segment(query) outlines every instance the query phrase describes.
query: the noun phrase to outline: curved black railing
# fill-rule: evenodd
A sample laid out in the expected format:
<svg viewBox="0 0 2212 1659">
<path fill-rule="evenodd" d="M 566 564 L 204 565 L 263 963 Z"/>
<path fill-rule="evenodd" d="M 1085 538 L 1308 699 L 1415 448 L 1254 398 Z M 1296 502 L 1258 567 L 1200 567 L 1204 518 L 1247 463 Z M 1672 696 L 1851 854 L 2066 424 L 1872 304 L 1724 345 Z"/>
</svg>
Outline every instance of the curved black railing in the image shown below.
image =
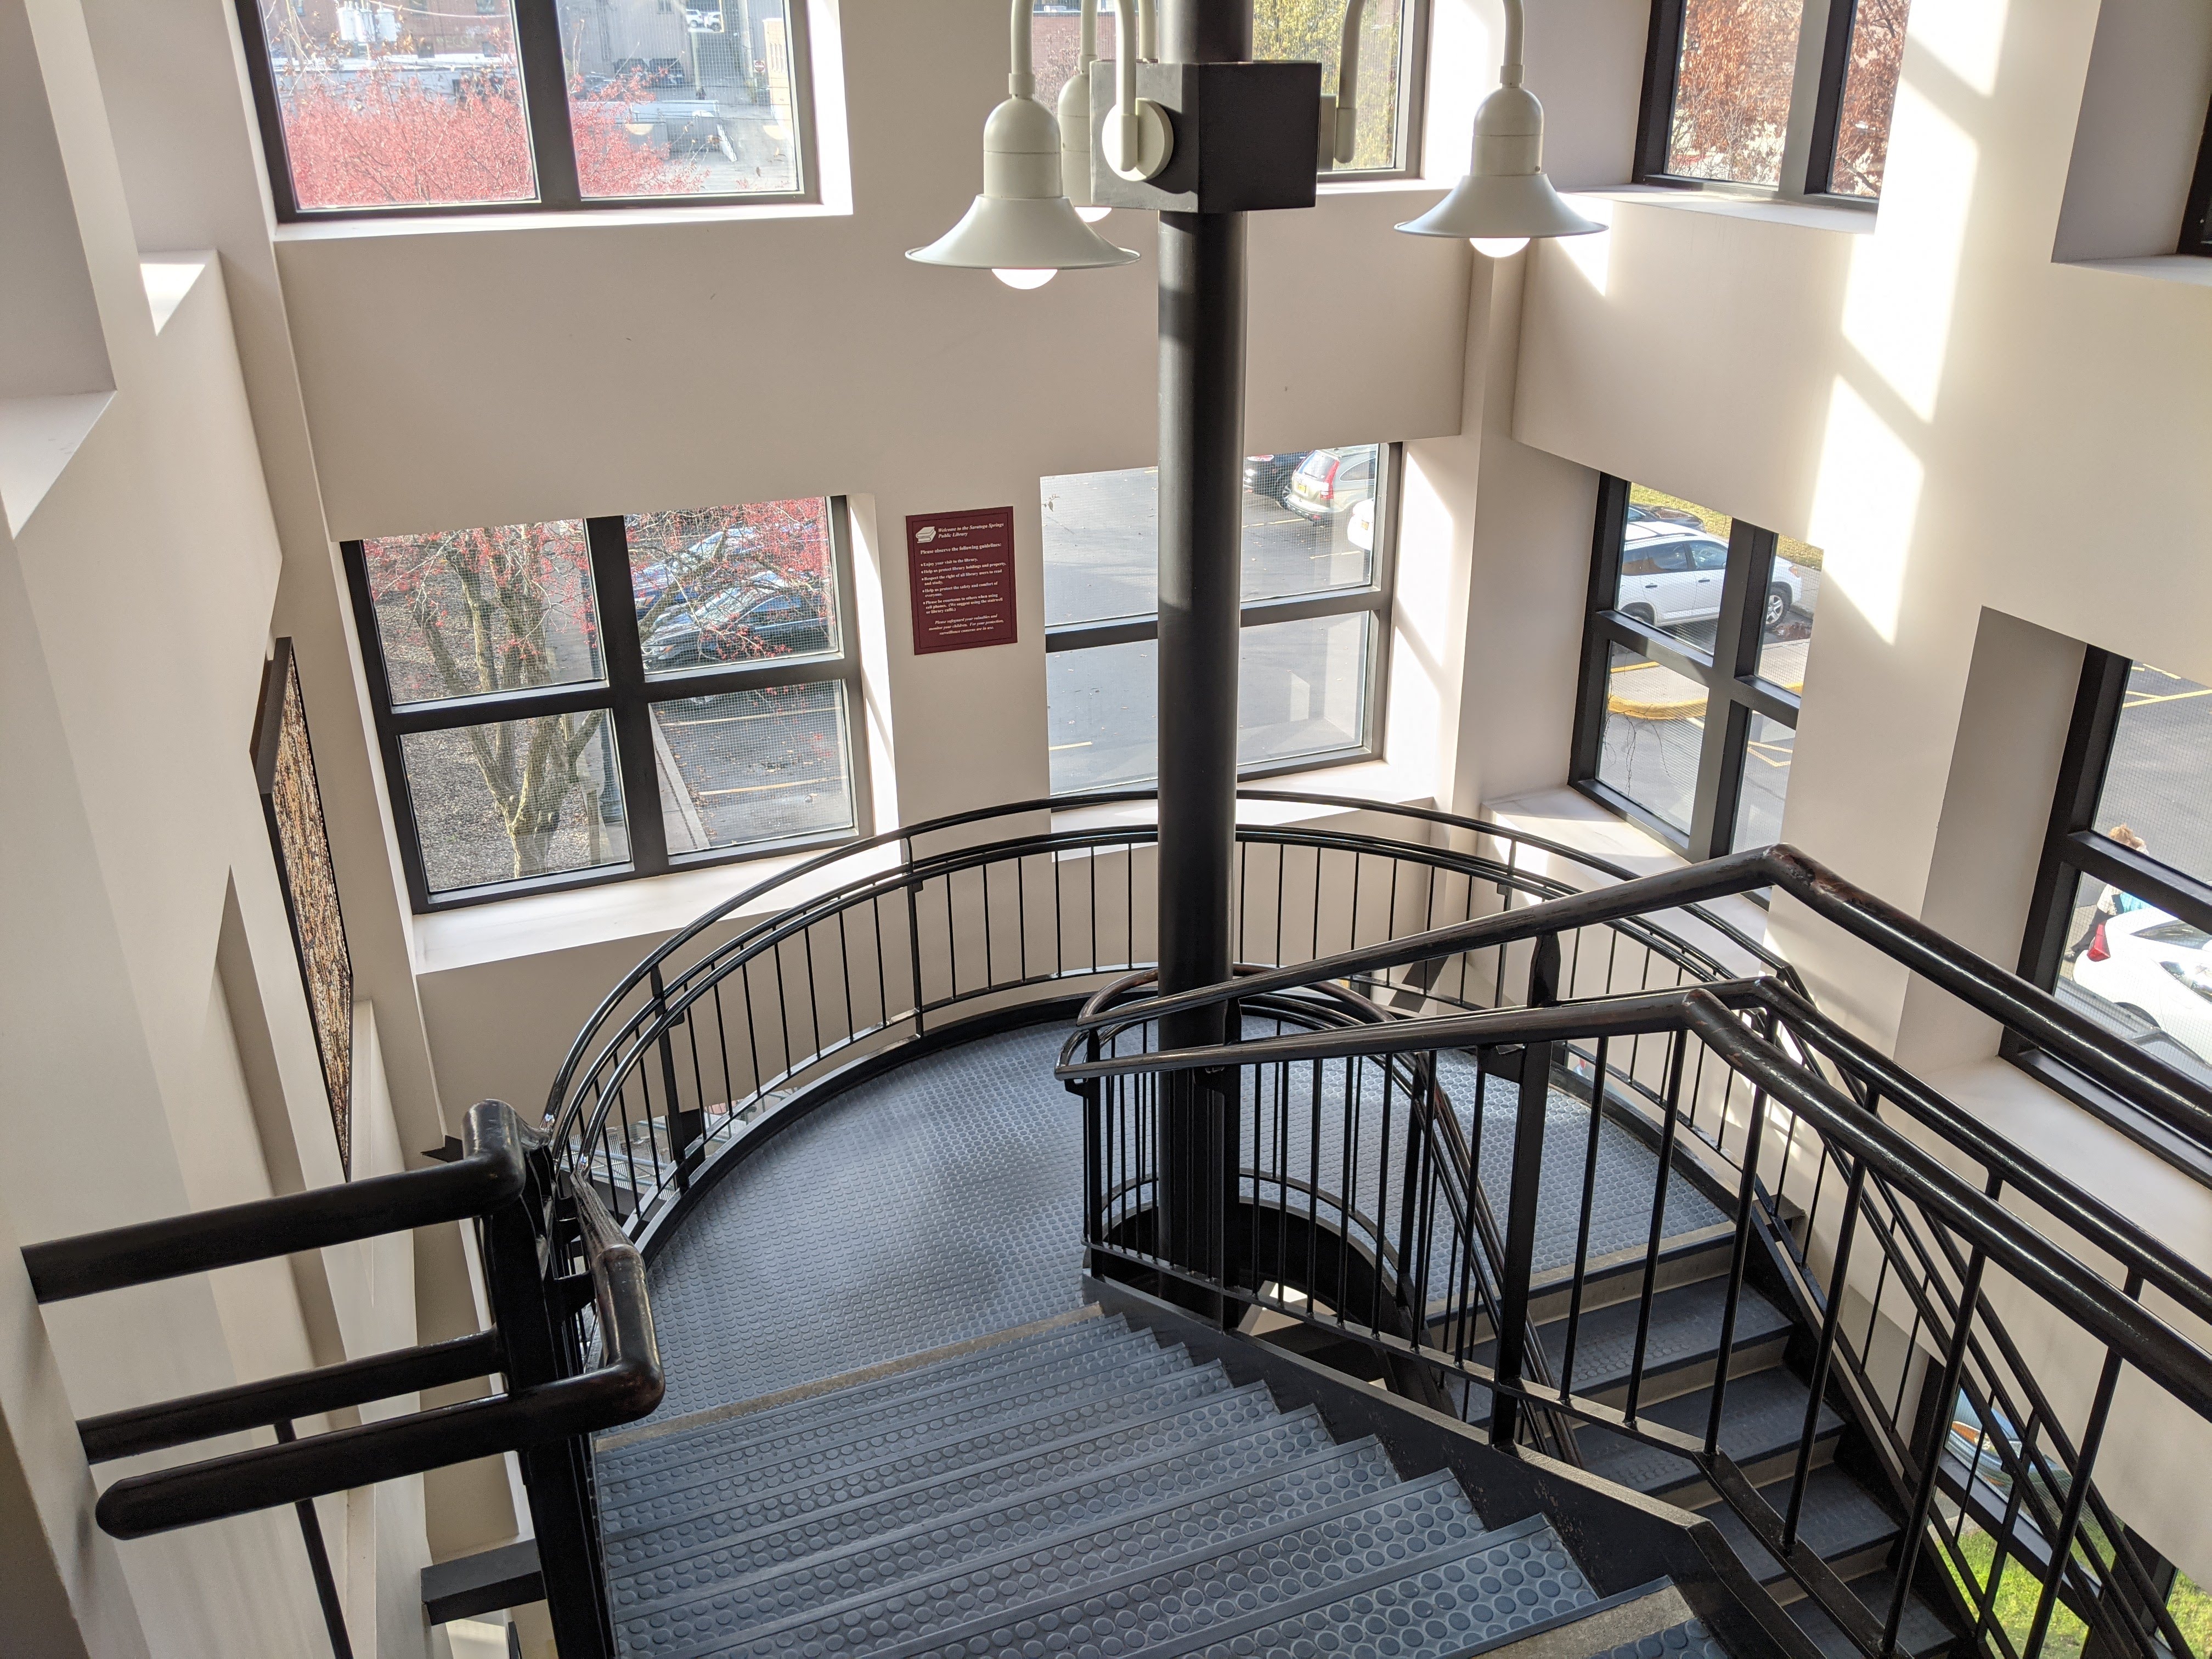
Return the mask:
<svg viewBox="0 0 2212 1659">
<path fill-rule="evenodd" d="M 646 1239 L 709 1163 L 747 1137 L 798 1091 L 843 1065 L 924 1036 L 948 1019 L 1090 992 L 1154 961 L 1152 792 L 1125 791 L 1015 804 L 951 816 L 854 842 L 811 859 L 733 895 L 647 955 L 607 994 L 572 1045 L 550 1091 L 545 1118 L 561 1164 L 599 1193 L 626 1232 Z M 1239 792 L 1248 813 L 1361 814 L 1391 836 L 1315 823 L 1245 822 L 1238 829 L 1235 948 L 1240 960 L 1275 969 L 1627 879 L 1632 872 L 1543 837 L 1447 813 L 1338 797 L 1255 788 Z M 1581 988 L 1709 982 L 1752 969 L 1790 977 L 1788 964 L 1711 911 L 1686 904 L 1663 919 L 1624 915 L 1570 937 L 1566 974 Z M 1443 972 L 1352 974 L 1357 989 L 1394 1012 L 1490 1007 L 1525 999 L 1534 953 L 1510 945 L 1460 953 Z"/>
<path fill-rule="evenodd" d="M 2124 1370 L 2196 1418 L 2212 1420 L 2212 1356 L 2145 1298 L 2152 1291 L 2201 1321 L 2212 1314 L 2212 1278 L 2128 1218 L 2007 1142 L 1820 1013 L 1799 986 L 1771 975 L 1133 1056 L 1093 1054 L 1092 1034 L 1199 1006 L 1288 995 L 1322 976 L 1377 975 L 1772 884 L 2061 1058 L 2165 1113 L 2193 1111 L 2196 1090 L 2039 992 L 1784 848 L 1444 927 L 1183 994 L 1089 1011 L 1063 1050 L 1062 1074 L 1089 1099 L 1087 1241 L 1094 1252 L 1243 1302 L 1320 1322 L 1310 1302 L 1268 1294 L 1264 1261 L 1196 1262 L 1136 1228 L 1115 1194 L 1162 1188 L 1161 1158 L 1177 1156 L 1168 1078 L 1234 1100 L 1237 1143 L 1226 1148 L 1254 1240 L 1297 1220 L 1337 1253 L 1340 1293 L 1364 1273 L 1428 1309 L 1409 1332 L 1354 1303 L 1328 1310 L 1333 1328 L 1455 1378 L 1464 1406 L 1493 1398 L 1492 1436 L 1510 1443 L 1532 1407 L 1582 1419 L 1685 1457 L 1862 1652 L 1891 1654 L 1923 1549 L 1948 1571 L 1935 1577 L 1978 1650 L 2000 1659 L 2040 1653 L 2062 1603 L 2119 1651 L 2149 1658 L 2187 1650 L 2134 1541 L 2092 1479 Z M 1734 1194 L 1734 1239 L 1710 1417 L 1702 1437 L 1655 1425 L 1638 1411 L 1668 1182 L 1690 1166 Z M 1639 1122 L 1659 1151 L 1626 1406 L 1574 1388 L 1572 1368 L 1586 1284 L 1600 1123 Z M 1755 1258 L 1818 1336 L 1790 1498 L 1774 1510 L 1719 1443 L 1738 1298 Z M 1869 1614 L 1799 1537 L 1802 1498 L 1824 1396 L 1849 1404 L 1909 1521 L 1886 1617 Z M 1440 1158 L 1402 1131 L 1392 1152 L 1392 1079 L 1402 1076 L 1400 1122 L 1437 1121 L 1414 1097 L 1447 1055 L 1474 1071 L 1477 1098 L 1508 1073 L 1517 1095 L 1506 1244 L 1494 1310 L 1464 1288 L 1482 1242 L 1437 1218 L 1437 1188 L 1480 1186 L 1477 1161 Z M 1524 1324 L 1534 1268 L 1529 1250 L 1547 1125 L 1574 1109 L 1589 1115 L 1577 1250 L 1566 1285 L 1565 1359 L 1556 1383 L 1534 1373 Z M 2041 1583 L 2029 1628 L 2009 1632 L 1996 1613 L 2008 1560 Z M 2028 1358 L 2000 1316 L 2000 1304 L 2060 1325 Z M 1882 1117 L 1887 1106 L 1937 1139 L 1940 1157 Z M 1964 1544 L 1977 1527 L 1994 1536 L 1995 1560 L 1978 1567 Z M 1333 1190 L 1312 1148 L 1346 1148 Z M 1315 1167 L 1297 1187 L 1285 1178 L 1302 1147 Z M 2108 1258 L 2119 1283 L 2082 1259 Z"/>
</svg>

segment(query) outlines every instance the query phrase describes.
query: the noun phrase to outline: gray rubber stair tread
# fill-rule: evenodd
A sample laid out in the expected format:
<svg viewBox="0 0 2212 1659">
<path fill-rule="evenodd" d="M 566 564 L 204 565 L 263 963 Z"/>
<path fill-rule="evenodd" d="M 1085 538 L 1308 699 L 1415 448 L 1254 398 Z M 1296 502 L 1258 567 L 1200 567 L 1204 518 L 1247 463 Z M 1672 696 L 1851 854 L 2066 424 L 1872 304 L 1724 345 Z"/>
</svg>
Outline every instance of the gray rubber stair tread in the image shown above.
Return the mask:
<svg viewBox="0 0 2212 1659">
<path fill-rule="evenodd" d="M 1186 1517 L 1229 1498 L 1258 1498 L 1272 1510 L 1310 1507 L 1361 1491 L 1381 1492 L 1398 1480 L 1387 1457 L 1371 1438 L 1340 1446 L 1328 1441 L 1316 1414 L 1309 1414 L 1313 1434 L 1295 1441 L 1270 1427 L 1227 1443 L 1072 1483 L 1011 1504 L 988 1507 L 732 1580 L 710 1580 L 636 1604 L 653 1615 L 672 1614 L 672 1637 L 693 1639 L 678 1623 L 757 1638 L 772 1630 L 819 1620 L 945 1576 L 969 1572 L 1066 1540 L 1098 1536 L 1139 1520 Z M 617 1618 L 624 1616 L 624 1602 L 617 1595 Z"/>
<path fill-rule="evenodd" d="M 1043 1444 L 1230 1389 L 1218 1363 L 1194 1369 L 1179 1350 L 1165 1350 L 1138 1370 L 1119 1372 L 1079 1395 L 1050 1394 L 1019 1415 L 965 1426 L 940 1439 L 901 1447 L 869 1462 L 827 1468 L 811 1466 L 769 1490 L 751 1472 L 716 1473 L 653 1489 L 606 1507 L 605 1527 L 610 1541 L 709 1511 L 742 1514 L 788 1504 L 804 1509 L 830 1505 L 1020 1449 Z"/>
<path fill-rule="evenodd" d="M 1920 1659 L 1939 1654 L 1960 1638 L 1946 1620 L 1916 1591 L 1906 1601 L 1899 1635 L 1899 1651 Z M 1840 1627 L 1808 1597 L 1790 1603 L 1785 1610 L 1827 1659 L 1863 1659 Z M 1896 1581 L 1894 1571 L 1886 1567 L 1850 1583 L 1847 1587 L 1870 1610 L 1878 1623 L 1886 1619 Z"/>
<path fill-rule="evenodd" d="M 1805 1383 L 1787 1370 L 1776 1367 L 1730 1378 L 1724 1399 L 1721 1449 L 1741 1467 L 1794 1449 L 1802 1429 L 1808 1394 Z M 1585 1468 L 1601 1478 L 1651 1495 L 1702 1479 L 1690 1460 L 1595 1425 L 1577 1427 L 1577 1442 Z M 1702 1438 L 1707 1428 L 1713 1395 L 1709 1386 L 1660 1403 L 1638 1413 L 1643 1420 Z M 1841 1416 L 1824 1403 L 1815 1432 L 1820 1438 L 1837 1436 L 1844 1425 Z"/>
<path fill-rule="evenodd" d="M 709 1654 L 776 1659 L 799 1655 L 867 1652 L 878 1632 L 917 1637 L 933 1624 L 974 1623 L 991 1612 L 1030 1605 L 1044 1594 L 1071 1595 L 1099 1582 L 1218 1553 L 1243 1538 L 1358 1511 L 1400 1481 L 1378 1445 L 1370 1441 L 1328 1452 L 1303 1465 L 1198 1493 L 1177 1494 L 1135 1514 L 976 1554 L 938 1571 L 739 1633 L 738 1640 L 698 1619 L 690 1642 L 653 1650 L 667 1659 L 703 1659 Z"/>
<path fill-rule="evenodd" d="M 1203 1396 L 1030 1449 L 969 1466 L 952 1463 L 911 1485 L 853 1497 L 842 1504 L 805 1504 L 800 1493 L 786 1493 L 765 1506 L 695 1516 L 641 1534 L 605 1540 L 610 1577 L 659 1573 L 678 1563 L 720 1563 L 732 1576 L 775 1560 L 817 1553 L 863 1538 L 993 1502 L 1003 1502 L 1062 1480 L 1199 1445 L 1224 1433 L 1280 1419 L 1263 1383 Z"/>
<path fill-rule="evenodd" d="M 865 1651 L 879 1659 L 923 1659 L 923 1656 L 1024 1656 L 1147 1651 L 1210 1626 L 1229 1634 L 1228 1627 L 1273 1605 L 1290 1603 L 1313 1585 L 1341 1594 L 1356 1588 L 1362 1574 L 1402 1572 L 1419 1561 L 1471 1552 L 1483 1530 L 1455 1480 L 1441 1474 L 1401 1486 L 1325 1519 L 1297 1518 L 1224 1547 L 1211 1545 L 1169 1565 L 1150 1563 L 1089 1584 L 1073 1593 L 1042 1583 L 1028 1602 L 993 1607 L 968 1620 L 927 1620 L 917 1609 L 909 1629 L 894 1614 L 865 1633 L 865 1645 L 796 1644 L 777 1650 L 797 1659 L 824 1659 L 838 1652 Z"/>
<path fill-rule="evenodd" d="M 986 1376 L 1122 1345 L 1134 1334 L 1120 1316 L 1093 1319 L 1013 1340 L 975 1352 L 863 1382 L 825 1389 L 805 1397 L 684 1428 L 594 1455 L 602 1479 L 629 1480 L 646 1471 L 684 1465 L 700 1453 L 728 1443 L 760 1443 L 921 1399 Z"/>
<path fill-rule="evenodd" d="M 1701 1620 L 1693 1619 L 1590 1656 L 1588 1659 L 1728 1659 L 1728 1655 Z"/>
<path fill-rule="evenodd" d="M 712 1475 L 747 1474 L 761 1491 L 805 1478 L 807 1471 L 836 1463 L 871 1461 L 903 1445 L 921 1444 L 958 1435 L 977 1425 L 1024 1415 L 1045 1403 L 1127 1385 L 1183 1366 L 1147 1334 L 1134 1334 L 1109 1347 L 1049 1358 L 1026 1367 L 987 1372 L 914 1397 L 896 1396 L 877 1402 L 869 1412 L 805 1425 L 776 1437 L 700 1447 L 680 1465 L 617 1476 L 602 1482 L 603 1501 L 617 1506 L 641 1489 L 669 1489 Z"/>
<path fill-rule="evenodd" d="M 1839 1466 L 1827 1465 L 1810 1471 L 1799 1528 L 1799 1540 L 1826 1561 L 1866 1549 L 1896 1535 L 1900 1525 L 1859 1481 Z M 1714 1504 L 1700 1511 L 1715 1524 L 1748 1571 L 1765 1583 L 1784 1577 L 1784 1568 L 1758 1540 L 1747 1525 L 1723 1504 Z M 1787 1478 L 1757 1489 L 1779 1516 L 1786 1514 L 1791 1483 Z"/>
<path fill-rule="evenodd" d="M 893 1508 L 887 1528 L 854 1530 L 843 1541 L 817 1549 L 820 1529 L 815 1520 L 681 1559 L 663 1560 L 612 1583 L 612 1603 L 618 1619 L 743 1589 L 764 1624 L 848 1594 L 866 1575 L 927 1570 L 923 1563 L 957 1559 L 964 1550 L 984 1551 L 1018 1539 L 1047 1537 L 1215 1486 L 1241 1482 L 1336 1449 L 1316 1411 L 1308 1408 L 1228 1429 L 1203 1440 L 1147 1445 L 1145 1455 L 1061 1479 L 1024 1486 L 1010 1497 L 994 1483 L 980 1503 L 945 1511 L 933 1491 L 911 1495 L 905 1509 Z"/>
</svg>

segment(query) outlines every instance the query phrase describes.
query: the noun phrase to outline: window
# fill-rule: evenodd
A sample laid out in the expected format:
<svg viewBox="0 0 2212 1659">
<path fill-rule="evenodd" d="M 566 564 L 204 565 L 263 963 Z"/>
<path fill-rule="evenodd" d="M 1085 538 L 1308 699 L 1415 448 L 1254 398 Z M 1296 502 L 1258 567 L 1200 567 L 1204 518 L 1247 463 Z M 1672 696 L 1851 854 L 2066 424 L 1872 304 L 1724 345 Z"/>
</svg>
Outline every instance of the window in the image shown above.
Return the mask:
<svg viewBox="0 0 2212 1659">
<path fill-rule="evenodd" d="M 1572 776 L 1578 788 L 1643 823 L 1696 860 L 1779 839 L 1805 663 L 1821 580 L 1819 550 L 1642 486 L 1607 477 L 1599 492 L 1591 594 L 1575 733 Z"/>
<path fill-rule="evenodd" d="M 1418 94 L 1425 76 L 1418 55 L 1425 42 L 1425 0 L 1367 0 L 1362 20 L 1358 96 L 1358 133 L 1353 161 L 1336 172 L 1413 173 L 1419 167 L 1413 145 L 1419 131 Z M 1252 56 L 1258 61 L 1309 61 L 1321 63 L 1323 91 L 1337 88 L 1344 10 L 1342 0 L 1255 0 Z M 1056 110 L 1059 92 L 1072 74 L 1079 52 L 1079 0 L 1034 0 L 1033 58 L 1038 98 Z M 1116 24 L 1111 0 L 1102 0 L 1097 18 L 1097 48 L 1102 59 L 1112 59 Z"/>
<path fill-rule="evenodd" d="M 1368 757 L 1377 749 L 1390 598 L 1395 446 L 1370 445 L 1259 455 L 1246 461 L 1238 705 L 1240 773 L 1249 775 Z M 1052 789 L 1060 794 L 1139 783 L 1157 776 L 1157 470 L 1149 468 L 1042 479 Z"/>
<path fill-rule="evenodd" d="M 810 195 L 804 18 L 798 0 L 239 0 L 279 217 L 581 207 L 678 198 L 707 203 Z"/>
<path fill-rule="evenodd" d="M 2212 690 L 2154 666 L 2093 647 L 2087 651 L 2023 949 L 2021 973 L 2145 1052 L 2203 1084 L 2212 1079 Z M 2039 1054 L 2034 1068 L 2051 1076 L 2059 1068 Z"/>
<path fill-rule="evenodd" d="M 842 501 L 816 499 L 376 538 L 345 544 L 344 551 L 412 900 L 418 911 L 713 862 L 854 833 L 866 790 L 852 729 L 858 665 L 849 639 L 851 568 Z"/>
<path fill-rule="evenodd" d="M 1640 125 L 1638 174 L 1640 180 L 1690 185 L 1714 184 L 1779 191 L 1794 164 L 1788 154 L 1791 106 L 1802 96 L 1815 112 L 1803 177 L 1803 193 L 1871 201 L 1879 196 L 1910 0 L 1836 0 L 1829 6 L 1814 86 L 1799 86 L 1803 0 L 1655 0 Z"/>
</svg>

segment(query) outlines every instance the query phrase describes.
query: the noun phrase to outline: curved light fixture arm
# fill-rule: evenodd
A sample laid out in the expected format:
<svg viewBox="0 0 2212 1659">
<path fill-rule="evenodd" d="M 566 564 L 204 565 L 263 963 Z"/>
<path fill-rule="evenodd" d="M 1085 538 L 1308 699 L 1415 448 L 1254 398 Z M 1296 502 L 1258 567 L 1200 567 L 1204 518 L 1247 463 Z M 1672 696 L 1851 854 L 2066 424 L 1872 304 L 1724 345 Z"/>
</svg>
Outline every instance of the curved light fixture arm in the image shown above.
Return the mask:
<svg viewBox="0 0 2212 1659">
<path fill-rule="evenodd" d="M 1137 0 L 1137 56 L 1143 62 L 1158 62 L 1159 58 L 1158 34 L 1158 0 Z"/>
<path fill-rule="evenodd" d="M 1505 24 L 1504 50 L 1500 76 L 1501 85 L 1517 88 L 1524 82 L 1523 46 L 1525 29 L 1525 0 L 1504 0 Z"/>
<path fill-rule="evenodd" d="M 1009 77 L 1009 95 L 1018 98 L 1034 98 L 1036 87 L 1032 60 L 1032 0 L 1012 0 L 1011 35 L 1011 67 Z"/>
<path fill-rule="evenodd" d="M 1173 125 L 1162 107 L 1137 96 L 1137 65 L 1144 49 L 1146 31 L 1154 28 L 1150 0 L 1115 0 L 1116 20 L 1115 43 L 1115 102 L 1103 129 L 1105 161 L 1118 176 L 1134 182 L 1156 178 L 1165 167 L 1175 148 Z"/>
<path fill-rule="evenodd" d="M 1339 77 L 1331 149 L 1334 162 L 1340 167 L 1351 163 L 1356 149 L 1357 97 L 1360 44 L 1365 0 L 1347 0 L 1340 43 Z"/>
</svg>

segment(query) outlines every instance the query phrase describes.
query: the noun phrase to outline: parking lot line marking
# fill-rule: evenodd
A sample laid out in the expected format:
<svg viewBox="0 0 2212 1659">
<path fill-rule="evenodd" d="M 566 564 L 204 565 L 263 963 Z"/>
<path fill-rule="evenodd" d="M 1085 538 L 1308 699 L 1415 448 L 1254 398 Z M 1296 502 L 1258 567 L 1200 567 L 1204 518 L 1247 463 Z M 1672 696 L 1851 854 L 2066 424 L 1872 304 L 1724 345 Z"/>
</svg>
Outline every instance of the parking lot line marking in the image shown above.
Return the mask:
<svg viewBox="0 0 2212 1659">
<path fill-rule="evenodd" d="M 842 782 L 842 778 L 833 775 L 812 779 L 785 781 L 754 786 L 732 787 L 696 791 L 701 797 L 757 793 L 773 790 L 788 790 L 834 782 Z"/>
<path fill-rule="evenodd" d="M 1081 742 L 1054 745 L 1049 746 L 1049 752 L 1054 753 L 1091 747 L 1093 740 L 1085 740 Z"/>
<path fill-rule="evenodd" d="M 2192 698 L 2212 695 L 2212 687 L 2201 687 L 2189 691 L 2169 694 L 2140 694 L 2130 693 L 2124 707 L 2130 710 L 2154 704 Z"/>
</svg>

